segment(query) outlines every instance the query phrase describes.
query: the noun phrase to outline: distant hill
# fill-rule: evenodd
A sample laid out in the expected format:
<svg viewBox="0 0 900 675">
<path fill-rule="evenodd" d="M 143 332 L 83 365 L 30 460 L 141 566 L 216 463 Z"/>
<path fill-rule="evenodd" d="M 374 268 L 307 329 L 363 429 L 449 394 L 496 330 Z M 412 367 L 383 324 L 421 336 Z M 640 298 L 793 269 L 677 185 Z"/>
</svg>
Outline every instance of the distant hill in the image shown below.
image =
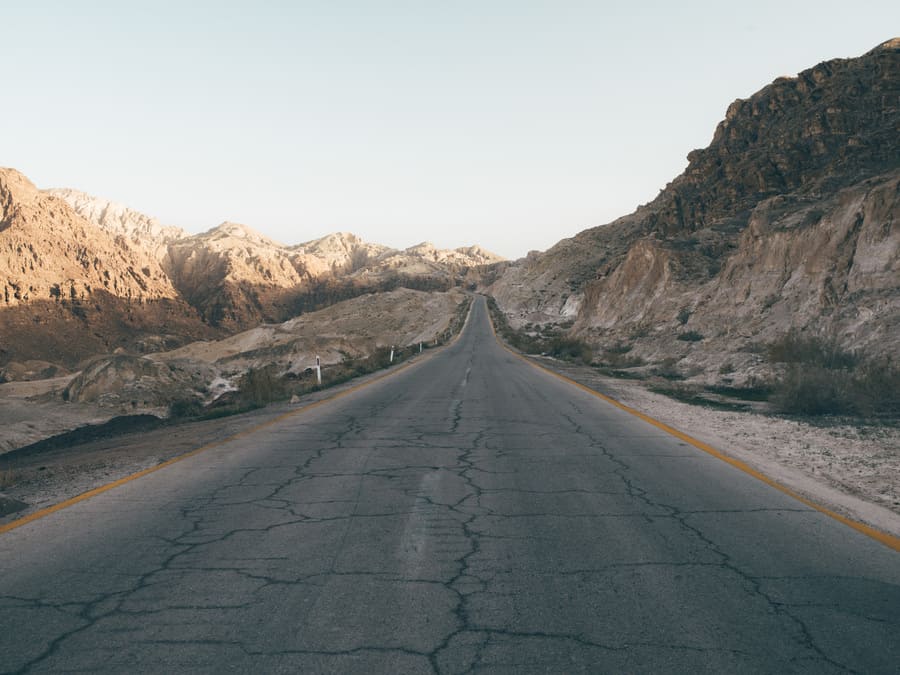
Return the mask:
<svg viewBox="0 0 900 675">
<path fill-rule="evenodd" d="M 227 222 L 195 236 L 120 204 L 71 189 L 40 190 L 15 169 L 0 169 L 0 367 L 33 359 L 73 368 L 84 358 L 118 349 L 138 353 L 169 349 L 197 339 L 220 337 L 267 322 L 280 322 L 307 311 L 366 293 L 405 286 L 427 290 L 443 290 L 464 283 L 467 269 L 501 260 L 476 246 L 443 252 L 426 243 L 403 251 L 365 242 L 352 234 L 339 233 L 294 246 L 283 245 L 241 224 Z"/>
</svg>

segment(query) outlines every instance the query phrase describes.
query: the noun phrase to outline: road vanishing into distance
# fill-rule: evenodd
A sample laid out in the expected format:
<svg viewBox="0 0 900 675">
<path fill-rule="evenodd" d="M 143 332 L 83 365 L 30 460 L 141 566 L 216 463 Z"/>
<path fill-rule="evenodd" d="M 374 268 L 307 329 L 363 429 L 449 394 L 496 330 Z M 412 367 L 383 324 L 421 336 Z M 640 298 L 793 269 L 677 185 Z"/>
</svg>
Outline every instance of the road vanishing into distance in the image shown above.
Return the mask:
<svg viewBox="0 0 900 675">
<path fill-rule="evenodd" d="M 464 332 L 454 344 L 370 385 L 296 414 L 0 535 L 0 672 L 404 673 L 530 672 L 897 673 L 900 669 L 900 554 L 655 427 L 529 364 L 503 348 L 492 334 L 483 299 L 477 299 Z"/>
</svg>

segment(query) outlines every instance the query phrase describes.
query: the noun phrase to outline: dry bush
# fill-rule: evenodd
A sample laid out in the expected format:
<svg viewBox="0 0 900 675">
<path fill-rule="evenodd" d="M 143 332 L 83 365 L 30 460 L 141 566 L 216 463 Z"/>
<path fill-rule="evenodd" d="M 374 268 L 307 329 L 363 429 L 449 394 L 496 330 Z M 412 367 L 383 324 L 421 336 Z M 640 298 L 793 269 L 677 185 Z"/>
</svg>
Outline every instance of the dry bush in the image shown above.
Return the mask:
<svg viewBox="0 0 900 675">
<path fill-rule="evenodd" d="M 773 386 L 772 401 L 776 410 L 783 413 L 809 415 L 896 416 L 900 410 L 900 367 L 889 358 L 867 359 L 859 354 L 843 349 L 833 337 L 805 336 L 796 331 L 791 331 L 768 345 L 767 352 L 770 361 L 788 364 L 785 373 Z"/>
</svg>

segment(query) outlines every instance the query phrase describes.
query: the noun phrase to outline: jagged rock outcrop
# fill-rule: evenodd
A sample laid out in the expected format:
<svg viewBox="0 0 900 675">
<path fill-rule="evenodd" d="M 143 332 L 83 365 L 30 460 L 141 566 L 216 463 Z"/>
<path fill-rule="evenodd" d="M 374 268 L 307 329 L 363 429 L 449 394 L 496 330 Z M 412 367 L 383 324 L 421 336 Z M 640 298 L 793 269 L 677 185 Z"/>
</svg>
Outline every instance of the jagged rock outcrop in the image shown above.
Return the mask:
<svg viewBox="0 0 900 675">
<path fill-rule="evenodd" d="M 383 255 L 392 251 L 389 247 L 367 242 L 352 233 L 338 232 L 314 240 L 290 247 L 291 252 L 296 253 L 295 264 L 313 277 L 320 277 L 329 273 L 344 274 L 351 274 L 367 267 Z"/>
<path fill-rule="evenodd" d="M 35 300 L 88 300 L 95 291 L 102 291 L 138 302 L 163 298 L 176 298 L 177 292 L 158 262 L 142 249 L 132 247 L 125 238 L 108 231 L 79 216 L 63 201 L 40 191 L 23 175 L 13 169 L 0 169 L 0 282 L 2 286 L 0 301 L 8 307 Z"/>
<path fill-rule="evenodd" d="M 286 247 L 244 225 L 226 222 L 204 233 L 171 243 L 164 263 L 183 296 L 211 324 L 235 331 L 261 322 L 283 320 L 290 312 L 290 292 L 314 278 L 302 265 L 295 265 L 295 255 Z"/>
<path fill-rule="evenodd" d="M 606 226 L 592 229 L 502 269 L 489 289 L 514 324 L 574 321 L 573 332 L 598 346 L 627 343 L 646 359 L 680 358 L 692 372 L 714 372 L 724 360 L 752 365 L 749 344 L 764 341 L 795 327 L 836 334 L 845 346 L 875 354 L 896 353 L 900 331 L 900 202 L 897 197 L 900 162 L 900 39 L 892 39 L 859 58 L 830 60 L 790 78 L 780 78 L 749 98 L 731 104 L 709 147 L 689 153 L 689 167 L 650 203 Z M 686 330 L 703 345 L 673 339 Z"/>
<path fill-rule="evenodd" d="M 185 392 L 204 387 L 211 379 L 211 370 L 191 363 L 189 368 L 143 357 L 124 355 L 113 355 L 98 359 L 89 364 L 71 381 L 63 392 L 63 398 L 68 401 L 80 403 L 91 403 L 118 409 L 122 412 L 157 410 L 165 413 L 169 404 Z"/>
<path fill-rule="evenodd" d="M 115 236 L 124 236 L 135 248 L 146 250 L 158 260 L 162 261 L 168 252 L 168 244 L 191 235 L 181 228 L 161 224 L 157 219 L 139 212 L 124 205 L 69 188 L 44 189 L 44 192 L 64 200 L 77 213 Z"/>
</svg>

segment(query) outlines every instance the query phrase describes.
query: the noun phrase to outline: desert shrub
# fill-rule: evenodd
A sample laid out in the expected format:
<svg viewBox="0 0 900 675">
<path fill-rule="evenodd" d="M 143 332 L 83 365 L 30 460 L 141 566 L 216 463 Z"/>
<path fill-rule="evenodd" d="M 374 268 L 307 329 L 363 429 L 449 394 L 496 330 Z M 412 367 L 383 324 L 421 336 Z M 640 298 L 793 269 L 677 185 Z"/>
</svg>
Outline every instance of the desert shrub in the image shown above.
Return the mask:
<svg viewBox="0 0 900 675">
<path fill-rule="evenodd" d="M 255 406 L 262 406 L 274 401 L 283 399 L 286 395 L 286 390 L 283 381 L 276 375 L 274 366 L 267 366 L 262 368 L 248 370 L 240 379 L 238 383 L 239 395 L 242 403 Z"/>
<path fill-rule="evenodd" d="M 544 351 L 548 355 L 567 360 L 578 361 L 589 364 L 592 360 L 593 354 L 591 347 L 583 341 L 577 338 L 571 337 L 561 336 L 550 339 L 546 344 Z"/>
<path fill-rule="evenodd" d="M 0 471 L 0 490 L 15 486 L 19 479 L 19 473 L 13 469 L 4 469 Z"/>
<path fill-rule="evenodd" d="M 691 312 L 689 308 L 685 307 L 680 310 L 677 315 L 677 320 L 681 325 L 685 325 L 691 316 Z"/>
<path fill-rule="evenodd" d="M 653 369 L 653 374 L 666 379 L 673 380 L 684 379 L 684 376 L 678 368 L 677 365 L 679 359 L 675 357 L 667 357 L 657 364 Z"/>
<path fill-rule="evenodd" d="M 769 400 L 772 394 L 772 390 L 771 385 L 753 382 L 739 387 L 720 385 L 706 386 L 706 391 L 723 396 L 748 401 L 764 402 Z"/>
<path fill-rule="evenodd" d="M 814 415 L 841 415 L 868 416 L 895 413 L 900 409 L 900 368 L 889 359 L 865 359 L 860 355 L 842 348 L 835 338 L 803 334 L 793 329 L 769 344 L 765 352 L 770 362 L 787 364 L 786 371 L 773 386 L 772 401 L 776 411 L 791 414 Z"/>
<path fill-rule="evenodd" d="M 618 342 L 617 343 L 605 349 L 605 354 L 626 354 L 633 349 L 633 345 L 628 343 Z"/>
<path fill-rule="evenodd" d="M 631 368 L 641 366 L 645 364 L 645 360 L 639 356 L 629 355 L 634 346 L 632 344 L 619 342 L 604 350 L 600 358 L 601 364 L 608 367 L 615 368 Z"/>
<path fill-rule="evenodd" d="M 682 341 L 695 342 L 703 340 L 704 336 L 700 333 L 691 329 L 690 331 L 683 332 L 677 335 L 677 339 Z"/>
<path fill-rule="evenodd" d="M 629 337 L 634 340 L 649 336 L 651 332 L 650 323 L 642 322 L 634 325 L 631 329 L 629 333 Z"/>
<path fill-rule="evenodd" d="M 800 364 L 820 367 L 831 370 L 854 367 L 860 361 L 854 353 L 842 349 L 834 337 L 804 336 L 797 330 L 792 330 L 767 345 L 766 354 L 769 361 L 775 363 Z"/>
<path fill-rule="evenodd" d="M 792 365 L 776 385 L 771 400 L 776 410 L 783 413 L 810 415 L 841 414 L 855 414 L 859 411 L 853 403 L 852 382 L 847 372 L 834 372 L 818 366 L 806 367 Z"/>
<path fill-rule="evenodd" d="M 203 407 L 201 402 L 195 398 L 180 398 L 169 403 L 169 417 L 173 419 L 179 419 L 197 416 L 203 412 Z"/>
<path fill-rule="evenodd" d="M 790 364 L 786 372 L 774 385 L 771 400 L 776 410 L 781 413 L 807 415 L 845 415 L 865 417 L 888 415 L 896 416 L 900 410 L 900 368 L 888 359 L 867 361 L 854 368 L 835 369 L 816 364 Z"/>
<path fill-rule="evenodd" d="M 717 372 L 722 375 L 726 375 L 734 372 L 735 368 L 733 363 L 730 361 L 728 361 L 722 364 L 721 364 Z"/>
</svg>

